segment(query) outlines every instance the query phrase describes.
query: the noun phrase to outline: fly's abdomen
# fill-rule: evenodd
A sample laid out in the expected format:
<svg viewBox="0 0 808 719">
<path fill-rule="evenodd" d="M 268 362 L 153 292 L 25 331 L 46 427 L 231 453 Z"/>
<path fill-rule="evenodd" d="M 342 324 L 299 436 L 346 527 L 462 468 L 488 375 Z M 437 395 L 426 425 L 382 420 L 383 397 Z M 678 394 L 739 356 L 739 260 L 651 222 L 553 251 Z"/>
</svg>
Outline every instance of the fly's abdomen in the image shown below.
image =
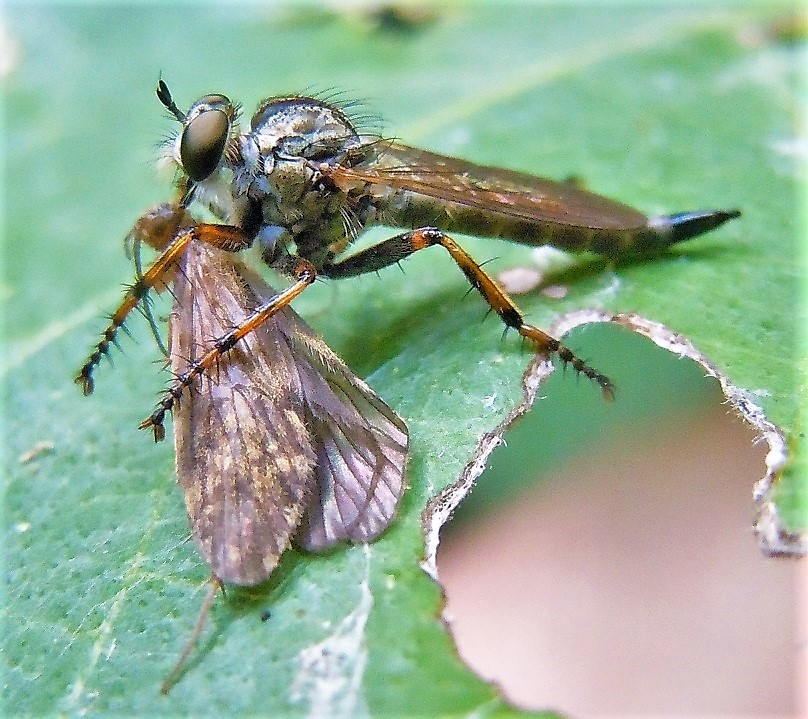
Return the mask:
<svg viewBox="0 0 808 719">
<path fill-rule="evenodd" d="M 589 251 L 612 257 L 659 251 L 673 244 L 704 233 L 739 215 L 737 211 L 700 211 L 649 218 L 639 212 L 626 208 L 622 219 L 611 217 L 587 224 L 546 219 L 539 216 L 528 217 L 519 212 L 510 213 L 506 196 L 499 210 L 421 195 L 408 190 L 397 190 L 381 201 L 387 210 L 381 213 L 381 220 L 397 226 L 411 228 L 434 226 L 444 231 L 498 238 L 532 246 L 549 245 L 572 252 Z"/>
<path fill-rule="evenodd" d="M 420 195 L 410 191 L 398 191 L 390 198 L 388 207 L 381 215 L 382 221 L 404 228 L 435 226 L 446 232 L 455 232 L 485 237 L 500 238 L 524 244 L 537 246 L 548 244 L 572 251 L 583 251 L 589 249 L 593 241 L 592 228 L 580 227 L 517 217 L 483 208 Z"/>
</svg>

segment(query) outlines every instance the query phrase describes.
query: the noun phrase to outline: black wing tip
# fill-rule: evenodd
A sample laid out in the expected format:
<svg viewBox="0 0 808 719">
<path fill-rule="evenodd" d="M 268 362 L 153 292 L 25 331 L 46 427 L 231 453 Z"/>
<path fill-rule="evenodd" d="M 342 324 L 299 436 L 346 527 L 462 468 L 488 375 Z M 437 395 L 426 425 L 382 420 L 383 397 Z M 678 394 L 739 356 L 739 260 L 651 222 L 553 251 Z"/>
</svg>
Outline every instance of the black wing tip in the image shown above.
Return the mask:
<svg viewBox="0 0 808 719">
<path fill-rule="evenodd" d="M 740 210 L 714 210 L 687 212 L 674 214 L 662 218 L 668 227 L 668 238 L 671 244 L 677 243 L 706 233 L 741 215 Z"/>
</svg>

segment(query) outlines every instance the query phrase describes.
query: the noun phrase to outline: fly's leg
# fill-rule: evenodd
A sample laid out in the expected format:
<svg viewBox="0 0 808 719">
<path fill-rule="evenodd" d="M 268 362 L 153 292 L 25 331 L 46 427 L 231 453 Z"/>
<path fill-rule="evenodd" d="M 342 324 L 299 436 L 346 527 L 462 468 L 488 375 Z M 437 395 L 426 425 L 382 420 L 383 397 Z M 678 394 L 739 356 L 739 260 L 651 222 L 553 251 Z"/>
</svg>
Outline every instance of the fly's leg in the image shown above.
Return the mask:
<svg viewBox="0 0 808 719">
<path fill-rule="evenodd" d="M 338 278 L 352 276 L 375 271 L 398 262 L 419 250 L 438 245 L 444 248 L 463 272 L 471 285 L 480 293 L 488 304 L 499 316 L 507 327 L 515 329 L 520 335 L 533 342 L 539 352 L 550 355 L 556 354 L 565 365 L 569 364 L 578 372 L 597 382 L 606 398 L 613 399 L 614 386 L 608 378 L 590 366 L 552 336 L 537 327 L 526 323 L 519 309 L 511 299 L 467 252 L 450 237 L 437 228 L 425 227 L 398 235 L 357 253 L 340 262 L 326 266 L 320 271 L 327 277 Z"/>
<path fill-rule="evenodd" d="M 317 274 L 315 267 L 306 260 L 298 258 L 290 258 L 290 268 L 275 266 L 279 271 L 286 271 L 296 279 L 295 283 L 282 292 L 277 294 L 255 310 L 238 326 L 214 341 L 211 349 L 191 364 L 187 370 L 177 376 L 171 385 L 165 392 L 152 414 L 139 425 L 140 429 L 152 429 L 155 441 L 160 441 L 165 437 L 164 418 L 180 400 L 183 390 L 192 384 L 195 378 L 211 368 L 244 337 L 258 328 L 271 317 L 290 303 L 315 281 Z"/>
<path fill-rule="evenodd" d="M 76 383 L 81 384 L 85 397 L 93 393 L 94 385 L 93 372 L 103 357 L 108 355 L 112 344 L 116 342 L 116 336 L 129 314 L 146 296 L 150 289 L 162 284 L 176 259 L 181 256 L 193 236 L 192 232 L 186 231 L 176 237 L 165 249 L 149 268 L 138 277 L 133 284 L 129 286 L 122 301 L 115 312 L 110 317 L 110 321 L 102 336 L 75 378 Z"/>
<path fill-rule="evenodd" d="M 101 338 L 75 378 L 76 383 L 81 384 L 84 395 L 91 395 L 94 389 L 93 372 L 103 357 L 108 355 L 112 344 L 116 342 L 117 334 L 131 312 L 144 300 L 151 289 L 162 291 L 165 287 L 175 262 L 182 256 L 189 242 L 196 240 L 227 251 L 238 251 L 249 246 L 252 241 L 239 227 L 204 223 L 180 229 L 180 223 L 186 215 L 183 210 L 167 205 L 161 205 L 145 213 L 134 226 L 132 233 L 136 242 L 145 242 L 162 251 L 151 266 L 137 276 L 134 283 L 128 288 L 120 305 L 110 317 L 110 321 Z"/>
</svg>

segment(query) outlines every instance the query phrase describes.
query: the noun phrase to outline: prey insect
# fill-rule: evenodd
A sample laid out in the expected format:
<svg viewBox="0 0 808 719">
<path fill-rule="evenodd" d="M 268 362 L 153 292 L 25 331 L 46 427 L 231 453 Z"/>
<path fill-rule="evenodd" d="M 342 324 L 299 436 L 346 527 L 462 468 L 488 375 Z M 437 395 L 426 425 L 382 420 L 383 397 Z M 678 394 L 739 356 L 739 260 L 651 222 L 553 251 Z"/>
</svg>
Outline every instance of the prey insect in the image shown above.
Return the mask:
<svg viewBox="0 0 808 719">
<path fill-rule="evenodd" d="M 163 161 L 176 169 L 176 200 L 145 213 L 131 231 L 134 245 L 149 244 L 160 254 L 135 280 L 76 379 L 87 395 L 93 392 L 95 368 L 111 347 L 131 310 L 143 305 L 150 290 L 160 291 L 173 283 L 175 302 L 170 331 L 173 380 L 141 427 L 163 439 L 165 416 L 174 411 L 178 474 L 196 540 L 217 581 L 249 586 L 264 581 L 291 540 L 315 549 L 339 540 L 366 541 L 380 533 L 391 519 L 402 492 L 408 438 L 403 422 L 337 359 L 291 311 L 288 305 L 319 277 L 340 279 L 383 269 L 431 246 L 442 247 L 504 324 L 532 343 L 538 353 L 555 356 L 598 384 L 606 397 L 613 396 L 613 382 L 552 336 L 527 322 L 513 301 L 448 233 L 461 232 L 618 258 L 635 253 L 653 253 L 713 229 L 740 214 L 736 211 L 709 210 L 654 217 L 566 183 L 558 183 L 519 172 L 484 166 L 406 146 L 357 129 L 345 108 L 316 97 L 282 96 L 265 99 L 242 129 L 238 106 L 220 94 L 205 95 L 183 113 L 161 79 L 156 92 L 160 101 L 180 124 L 180 131 L 164 145 Z M 235 253 L 256 245 L 264 262 L 290 281 L 288 287 L 277 294 L 235 258 Z M 363 230 L 376 224 L 400 228 L 400 234 L 351 254 L 348 249 Z M 197 209 L 205 209 L 216 221 L 200 221 Z"/>
<path fill-rule="evenodd" d="M 177 477 L 185 493 L 188 516 L 201 553 L 212 569 L 214 581 L 191 643 L 162 688 L 167 691 L 187 657 L 217 588 L 224 582 L 246 586 L 266 580 L 290 542 L 310 551 L 321 551 L 340 541 L 367 542 L 379 535 L 391 521 L 403 492 L 408 440 L 406 424 L 368 386 L 351 371 L 288 305 L 243 337 L 229 352 L 221 356 L 211 372 L 203 373 L 181 402 L 176 402 L 174 419 Z M 196 224 L 183 208 L 165 204 L 143 213 L 131 232 L 132 240 L 164 251 L 174 243 L 183 244 L 182 252 L 160 279 L 162 287 L 170 282 L 174 303 L 169 325 L 170 353 L 172 372 L 180 378 L 193 364 L 193 359 L 213 350 L 217 339 L 247 322 L 280 295 L 233 254 L 193 239 Z"/>
</svg>

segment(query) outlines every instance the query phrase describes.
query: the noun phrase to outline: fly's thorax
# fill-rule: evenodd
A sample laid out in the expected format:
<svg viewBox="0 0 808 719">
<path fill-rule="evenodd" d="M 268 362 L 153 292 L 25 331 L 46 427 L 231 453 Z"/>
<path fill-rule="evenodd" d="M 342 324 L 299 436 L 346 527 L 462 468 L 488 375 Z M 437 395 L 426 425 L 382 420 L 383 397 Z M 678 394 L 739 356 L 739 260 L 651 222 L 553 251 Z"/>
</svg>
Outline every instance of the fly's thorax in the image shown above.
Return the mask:
<svg viewBox="0 0 808 719">
<path fill-rule="evenodd" d="M 237 208 L 246 200 L 252 208 L 257 208 L 258 220 L 257 238 L 262 247 L 262 254 L 269 261 L 268 249 L 273 256 L 276 250 L 284 254 L 292 252 L 307 258 L 317 265 L 330 259 L 330 253 L 320 251 L 334 244 L 343 244 L 352 233 L 346 222 L 350 202 L 347 194 L 324 182 L 316 167 L 302 158 L 289 158 L 269 157 L 263 166 L 267 171 L 253 176 L 246 188 L 236 185 L 234 194 Z M 242 174 L 235 182 L 245 178 Z"/>
<path fill-rule="evenodd" d="M 295 96 L 270 98 L 262 103 L 252 117 L 250 134 L 255 138 L 256 144 L 263 155 L 274 154 L 285 157 L 298 157 L 320 162 L 338 162 L 359 143 L 359 136 L 345 114 L 337 107 L 313 98 Z"/>
<path fill-rule="evenodd" d="M 348 243 L 361 225 L 361 218 L 356 218 L 347 193 L 336 187 L 324 175 L 321 168 L 353 163 L 362 155 L 364 143 L 341 109 L 315 99 L 304 97 L 280 97 L 266 100 L 252 117 L 250 130 L 239 137 L 239 152 L 233 163 L 233 196 L 247 199 L 260 209 L 261 219 L 258 238 L 266 259 L 268 253 L 295 251 L 318 265 L 329 261 L 337 251 Z M 264 235 L 272 239 L 268 242 L 263 241 Z"/>
<path fill-rule="evenodd" d="M 314 98 L 294 96 L 270 98 L 261 104 L 251 120 L 250 129 L 239 137 L 239 159 L 233 164 L 237 192 L 270 195 L 292 199 L 295 194 L 299 196 L 316 173 L 316 168 L 321 164 L 336 166 L 343 162 L 362 145 L 361 139 L 346 116 L 339 108 Z"/>
</svg>

